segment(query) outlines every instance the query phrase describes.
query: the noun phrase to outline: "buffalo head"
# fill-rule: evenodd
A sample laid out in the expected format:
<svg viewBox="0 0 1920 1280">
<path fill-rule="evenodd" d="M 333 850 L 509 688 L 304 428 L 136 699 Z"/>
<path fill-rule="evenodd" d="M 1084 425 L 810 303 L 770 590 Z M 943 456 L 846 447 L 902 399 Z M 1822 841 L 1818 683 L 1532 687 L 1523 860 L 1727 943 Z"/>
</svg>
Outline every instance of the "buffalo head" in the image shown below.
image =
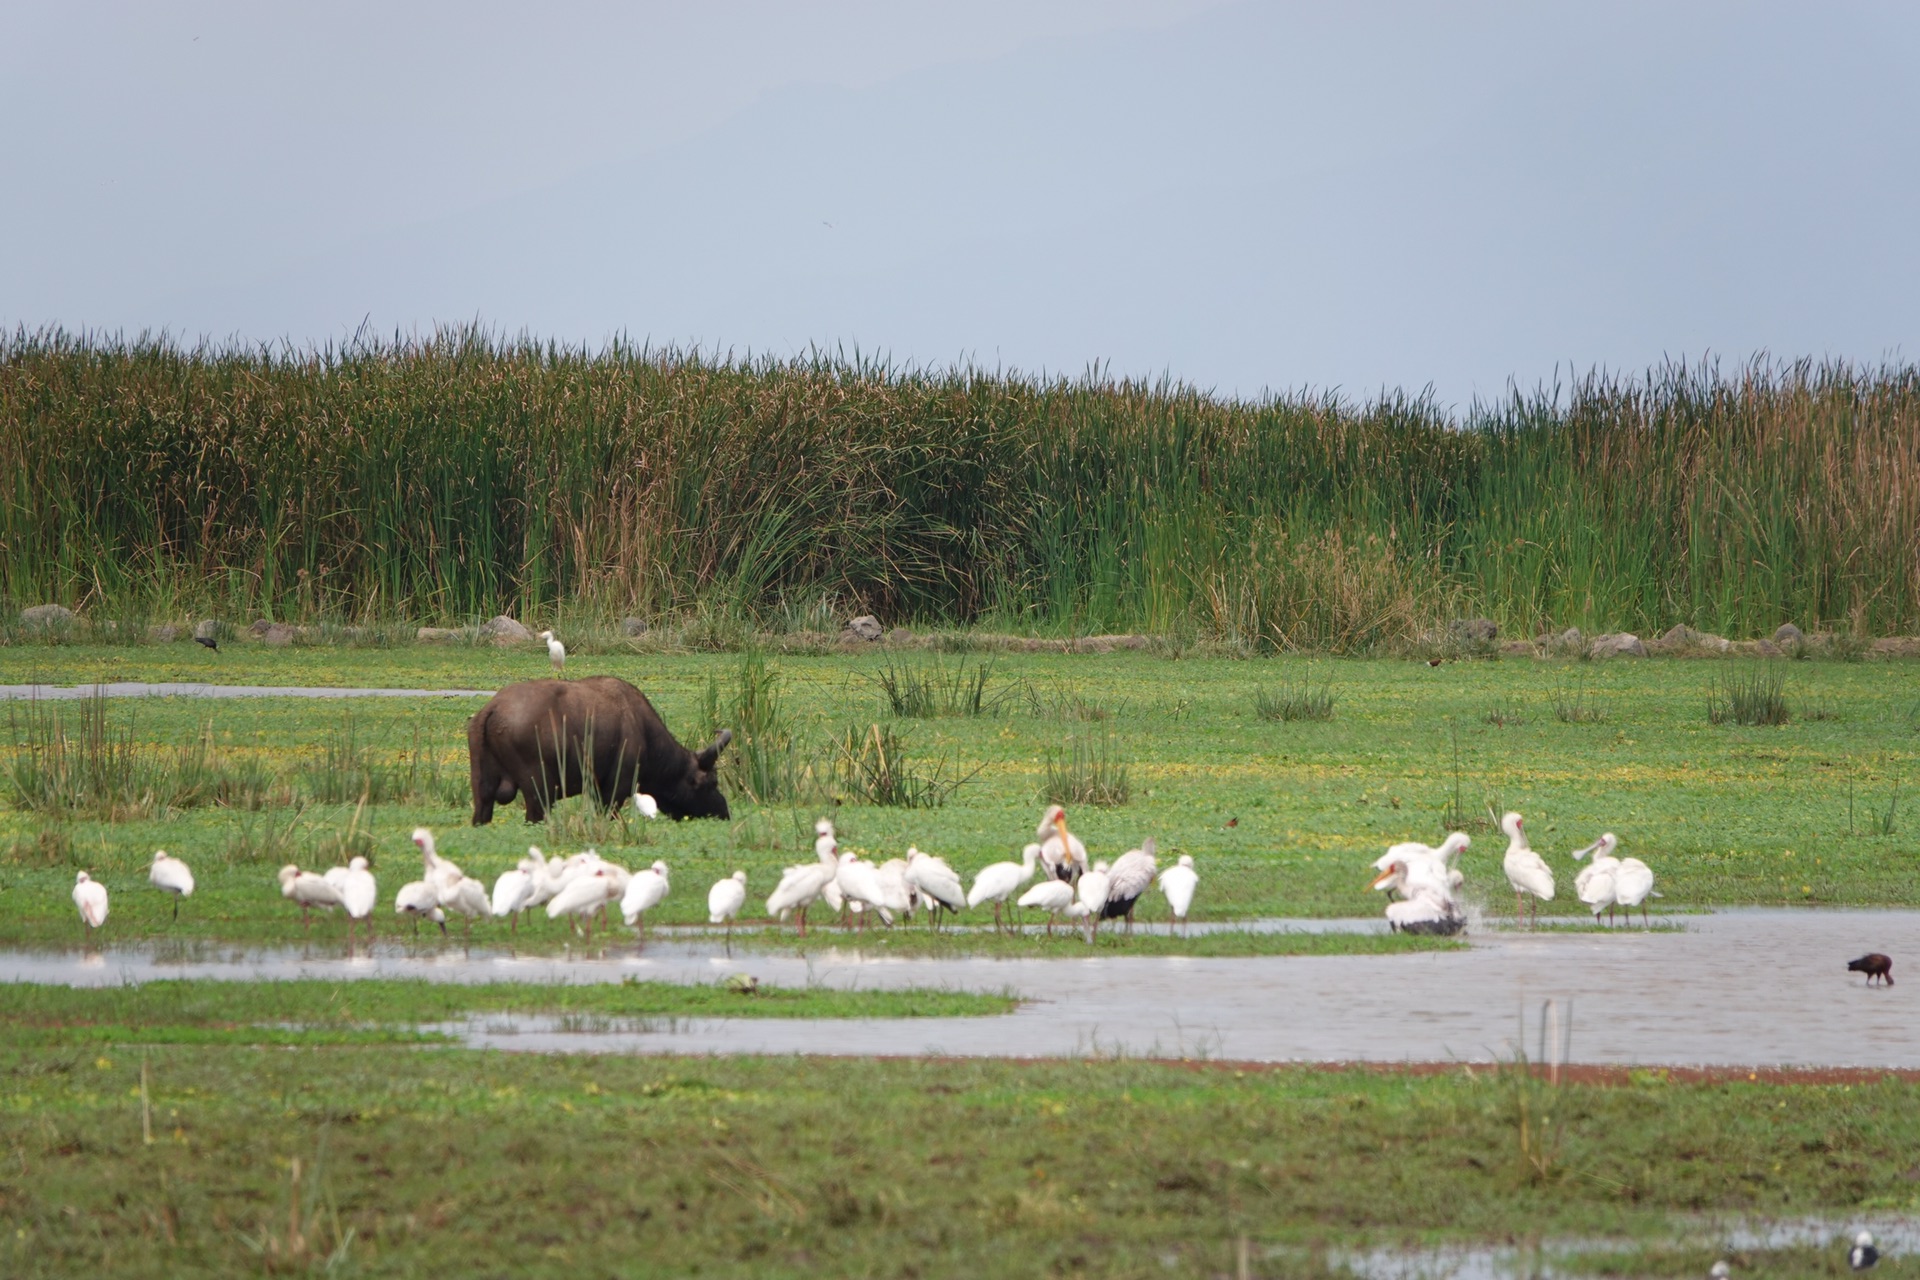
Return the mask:
<svg viewBox="0 0 1920 1280">
<path fill-rule="evenodd" d="M 720 752 L 731 742 L 731 730 L 722 730 L 710 746 L 687 756 L 687 768 L 680 777 L 664 784 L 656 782 L 653 796 L 663 814 L 675 819 L 698 818 L 729 819 L 730 811 L 726 799 L 718 788 L 717 763 Z"/>
</svg>

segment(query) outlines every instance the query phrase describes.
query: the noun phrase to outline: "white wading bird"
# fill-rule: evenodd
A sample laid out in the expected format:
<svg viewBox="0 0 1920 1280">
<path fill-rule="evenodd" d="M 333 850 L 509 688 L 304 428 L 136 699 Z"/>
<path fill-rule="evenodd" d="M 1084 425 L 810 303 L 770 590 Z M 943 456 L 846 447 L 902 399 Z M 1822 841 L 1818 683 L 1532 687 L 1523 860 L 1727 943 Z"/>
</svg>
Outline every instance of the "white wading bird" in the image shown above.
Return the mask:
<svg viewBox="0 0 1920 1280">
<path fill-rule="evenodd" d="M 651 867 L 633 875 L 621 899 L 622 916 L 629 927 L 636 927 L 644 939 L 644 914 L 664 900 L 669 890 L 669 870 L 666 862 L 656 860 Z"/>
<path fill-rule="evenodd" d="M 93 880 L 87 872 L 83 871 L 77 874 L 75 886 L 72 892 L 72 899 L 83 924 L 83 939 L 104 925 L 109 913 L 109 897 L 105 886 Z"/>
<path fill-rule="evenodd" d="M 1397 932 L 1449 935 L 1458 931 L 1461 922 L 1451 898 L 1443 898 L 1429 886 L 1422 886 L 1405 900 L 1390 903 L 1384 911 L 1391 930 Z"/>
<path fill-rule="evenodd" d="M 992 902 L 994 910 L 996 932 L 1001 931 L 1001 906 L 1034 876 L 1041 849 L 1038 843 L 1029 843 L 1023 850 L 1021 863 L 999 862 L 988 865 L 977 874 L 972 887 L 967 894 L 966 903 L 969 908 L 976 908 L 983 903 Z"/>
<path fill-rule="evenodd" d="M 1642 910 L 1644 927 L 1649 924 L 1646 905 L 1646 898 L 1664 896 L 1654 891 L 1654 874 L 1645 862 L 1633 857 L 1620 858 L 1613 877 L 1616 904 L 1622 909 L 1630 925 L 1631 910 L 1636 906 Z"/>
<path fill-rule="evenodd" d="M 1521 814 L 1509 811 L 1502 817 L 1500 826 L 1510 839 L 1503 860 L 1503 869 L 1516 895 L 1516 927 L 1520 923 L 1527 896 L 1532 896 L 1531 911 L 1537 924 L 1537 901 L 1553 899 L 1555 888 L 1553 875 L 1545 860 L 1529 846 Z"/>
<path fill-rule="evenodd" d="M 877 866 L 884 906 L 897 917 L 910 920 L 916 895 L 905 877 L 907 865 L 905 858 L 891 858 Z"/>
<path fill-rule="evenodd" d="M 815 863 L 787 867 L 766 904 L 768 918 L 782 923 L 789 914 L 798 912 L 798 935 L 805 937 L 807 909 L 834 884 L 839 868 L 837 841 L 832 823 L 824 818 L 816 822 Z"/>
<path fill-rule="evenodd" d="M 370 871 L 365 856 L 354 856 L 347 867 L 330 868 L 323 877 L 340 897 L 349 920 L 349 942 L 351 943 L 356 921 L 369 920 L 377 902 L 377 882 Z"/>
<path fill-rule="evenodd" d="M 445 935 L 445 914 L 438 904 L 438 891 L 424 880 L 407 882 L 395 895 L 395 914 L 411 917 L 417 937 L 419 919 L 425 918 L 438 925 Z"/>
<path fill-rule="evenodd" d="M 938 913 L 942 910 L 957 913 L 966 907 L 966 898 L 960 878 L 946 861 L 910 846 L 907 855 L 907 868 L 905 874 L 908 884 L 929 902 L 929 925 L 936 924 Z"/>
<path fill-rule="evenodd" d="M 1047 934 L 1051 936 L 1056 918 L 1077 904 L 1075 886 L 1065 881 L 1054 879 L 1045 879 L 1026 891 L 1019 899 L 1017 905 L 1023 908 L 1037 908 L 1047 913 Z"/>
<path fill-rule="evenodd" d="M 566 660 L 566 650 L 564 646 L 555 636 L 554 631 L 548 630 L 538 633 L 538 638 L 546 643 L 552 668 L 556 674 L 563 672 Z"/>
<path fill-rule="evenodd" d="M 1146 837 L 1139 848 L 1129 851 L 1116 860 L 1110 872 L 1107 899 L 1102 911 L 1102 918 L 1108 919 L 1124 917 L 1130 937 L 1134 911 L 1139 899 L 1152 885 L 1157 876 L 1156 843 L 1154 837 Z"/>
<path fill-rule="evenodd" d="M 637 813 L 643 818 L 649 820 L 657 819 L 661 812 L 658 803 L 650 794 L 636 792 L 633 797 L 633 805 Z"/>
<path fill-rule="evenodd" d="M 1191 856 L 1183 854 L 1179 857 L 1177 865 L 1159 874 L 1159 882 L 1174 921 L 1184 925 L 1188 916 L 1197 886 L 1197 873 Z"/>
<path fill-rule="evenodd" d="M 1035 832 L 1041 842 L 1040 860 L 1050 877 L 1065 880 L 1076 880 L 1087 868 L 1087 850 L 1084 844 L 1067 829 L 1064 806 L 1054 804 L 1046 810 Z"/>
<path fill-rule="evenodd" d="M 530 846 L 528 857 L 521 860 L 515 867 L 501 873 L 494 883 L 490 898 L 491 912 L 494 918 L 510 918 L 510 934 L 517 933 L 518 915 L 529 906 L 535 890 L 534 865 L 531 855 L 537 850 Z"/>
<path fill-rule="evenodd" d="M 545 906 L 550 921 L 565 916 L 570 917 L 570 927 L 578 933 L 584 920 L 586 940 L 591 940 L 592 918 L 595 913 L 602 911 L 609 900 L 618 896 L 607 868 L 603 864 L 570 880 Z"/>
<path fill-rule="evenodd" d="M 1078 883 L 1078 905 L 1084 909 L 1088 926 L 1087 939 L 1090 945 L 1095 937 L 1108 900 L 1110 888 L 1110 876 L 1108 864 L 1103 860 L 1095 863 L 1092 869 L 1081 876 Z"/>
<path fill-rule="evenodd" d="M 150 882 L 155 888 L 173 895 L 173 919 L 177 920 L 180 900 L 193 894 L 195 885 L 193 874 L 187 864 L 163 850 L 158 850 L 154 855 L 149 876 Z"/>
<path fill-rule="evenodd" d="M 707 900 L 711 925 L 725 924 L 729 943 L 732 924 L 745 903 L 746 897 L 746 874 L 744 870 L 738 870 L 731 876 L 715 883 L 710 889 Z"/>
<path fill-rule="evenodd" d="M 412 833 L 412 840 L 421 851 L 423 860 L 423 879 L 438 891 L 461 877 L 464 873 L 456 864 L 438 854 L 434 836 L 428 828 L 418 826 Z"/>
<path fill-rule="evenodd" d="M 1574 889 L 1581 902 L 1589 907 L 1596 920 L 1603 909 L 1608 912 L 1610 924 L 1616 897 L 1615 876 L 1621 864 L 1613 852 L 1617 848 L 1618 838 L 1608 831 L 1592 844 L 1571 854 L 1576 860 L 1591 854 L 1588 865 L 1577 874 Z"/>
<path fill-rule="evenodd" d="M 891 926 L 894 917 L 885 904 L 886 892 L 877 868 L 870 862 L 860 859 L 851 850 L 839 854 L 836 882 L 844 900 L 856 907 L 863 930 L 867 911 L 877 911 L 884 923 Z"/>
<path fill-rule="evenodd" d="M 311 910 L 316 907 L 327 910 L 344 905 L 341 895 L 323 876 L 299 869 L 296 865 L 287 864 L 277 874 L 283 897 L 301 907 L 303 914 L 303 924 L 310 928 Z"/>
</svg>

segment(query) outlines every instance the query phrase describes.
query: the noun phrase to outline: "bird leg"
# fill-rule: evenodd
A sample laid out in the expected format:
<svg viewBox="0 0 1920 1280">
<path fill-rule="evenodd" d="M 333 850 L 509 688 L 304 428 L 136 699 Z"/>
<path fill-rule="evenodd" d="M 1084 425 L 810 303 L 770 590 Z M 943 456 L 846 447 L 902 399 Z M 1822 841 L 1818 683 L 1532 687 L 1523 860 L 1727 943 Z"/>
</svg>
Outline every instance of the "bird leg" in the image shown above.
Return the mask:
<svg viewBox="0 0 1920 1280">
<path fill-rule="evenodd" d="M 1001 902 L 995 899 L 994 904 L 995 928 L 997 934 L 1002 932 L 1001 909 Z"/>
<path fill-rule="evenodd" d="M 807 907 L 802 907 L 798 916 L 798 936 L 804 938 L 806 935 L 806 923 Z"/>
<path fill-rule="evenodd" d="M 1516 889 L 1516 929 L 1522 924 L 1524 912 L 1523 897 L 1522 893 Z"/>
<path fill-rule="evenodd" d="M 179 895 L 174 895 L 173 912 L 173 920 L 177 923 L 179 908 Z"/>
</svg>

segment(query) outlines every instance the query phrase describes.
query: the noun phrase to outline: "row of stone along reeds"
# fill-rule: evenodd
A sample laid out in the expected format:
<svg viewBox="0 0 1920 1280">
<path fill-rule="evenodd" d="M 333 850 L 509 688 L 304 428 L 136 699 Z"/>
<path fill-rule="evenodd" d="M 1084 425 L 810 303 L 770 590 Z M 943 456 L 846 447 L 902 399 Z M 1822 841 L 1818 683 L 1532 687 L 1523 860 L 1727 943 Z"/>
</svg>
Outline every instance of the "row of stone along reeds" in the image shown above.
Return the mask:
<svg viewBox="0 0 1920 1280">
<path fill-rule="evenodd" d="M 900 368 L 852 357 L 739 361 L 615 344 L 592 352 L 454 329 L 427 339 L 305 350 L 106 340 L 45 331 L 0 338 L 0 595 L 15 605 L 56 600 L 102 612 L 453 621 L 503 612 L 552 617 L 718 609 L 740 616 L 826 616 L 821 600 L 903 621 L 1063 632 L 1138 630 L 1222 636 L 1258 646 L 1354 650 L 1409 640 L 1453 616 L 1482 613 L 1524 634 L 1547 624 L 1648 632 L 1679 621 L 1733 636 L 1767 632 L 1786 618 L 1881 634 L 1919 630 L 1920 370 L 1763 362 L 1734 371 L 1667 366 L 1638 379 L 1602 376 L 1450 415 L 1423 399 L 1294 395 L 1232 400 L 1179 384 Z"/>
</svg>

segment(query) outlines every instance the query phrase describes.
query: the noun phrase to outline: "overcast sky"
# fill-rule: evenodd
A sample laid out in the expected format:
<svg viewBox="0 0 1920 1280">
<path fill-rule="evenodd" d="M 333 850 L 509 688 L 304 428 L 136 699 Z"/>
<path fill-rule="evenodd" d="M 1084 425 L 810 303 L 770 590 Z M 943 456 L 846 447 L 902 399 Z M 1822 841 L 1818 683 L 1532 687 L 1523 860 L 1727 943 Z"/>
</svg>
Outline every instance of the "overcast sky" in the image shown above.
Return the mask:
<svg viewBox="0 0 1920 1280">
<path fill-rule="evenodd" d="M 967 4 L 706 2 L 685 4 L 11 4 L 0 10 L 0 321 L 12 325 L 312 342 L 461 321 L 598 345 L 610 336 L 778 355 L 838 344 L 925 365 L 957 362 L 1076 375 L 1092 363 L 1228 391 L 1432 388 L 1452 405 L 1592 366 L 1637 371 L 1667 356 L 1836 355 L 1869 362 L 1920 355 L 1920 9 L 1911 3 L 1239 4 L 1192 0 L 971 0 Z"/>
</svg>

